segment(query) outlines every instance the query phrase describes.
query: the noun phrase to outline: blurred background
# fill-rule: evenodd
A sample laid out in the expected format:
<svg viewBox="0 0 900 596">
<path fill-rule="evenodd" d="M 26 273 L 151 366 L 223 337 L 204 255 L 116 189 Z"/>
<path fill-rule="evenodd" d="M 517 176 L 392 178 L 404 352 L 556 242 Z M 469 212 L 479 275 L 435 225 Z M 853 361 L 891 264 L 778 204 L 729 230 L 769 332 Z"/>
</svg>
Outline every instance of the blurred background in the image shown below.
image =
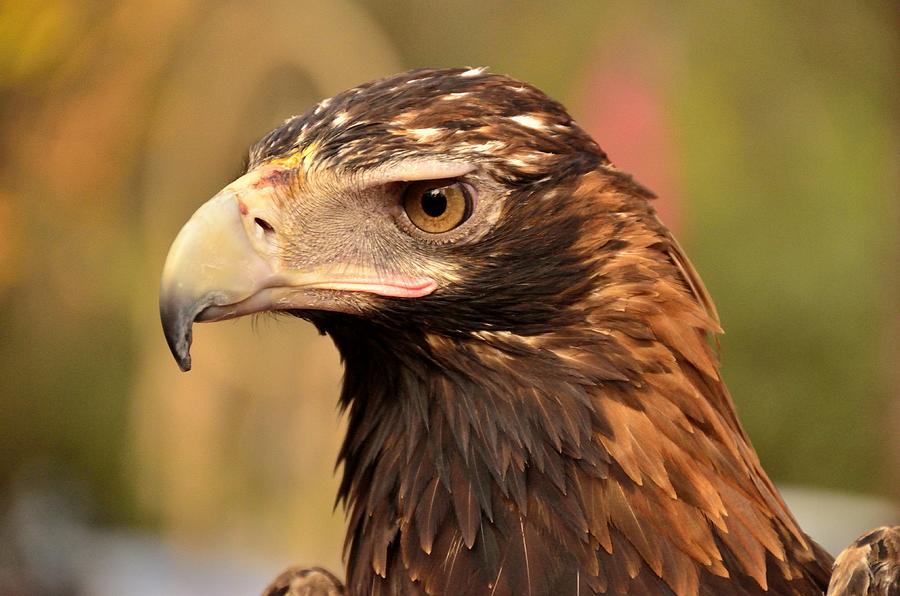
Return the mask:
<svg viewBox="0 0 900 596">
<path fill-rule="evenodd" d="M 340 380 L 339 360 L 329 341 L 298 320 L 240 321 L 195 329 L 194 371 L 181 375 L 169 355 L 157 320 L 157 283 L 168 245 L 191 212 L 239 173 L 248 145 L 282 120 L 347 87 L 411 67 L 480 65 L 530 81 L 565 103 L 617 163 L 659 194 L 658 210 L 682 240 L 716 300 L 727 334 L 722 339 L 724 373 L 760 457 L 810 533 L 833 551 L 870 526 L 899 522 L 900 478 L 900 202 L 898 198 L 898 45 L 896 4 L 889 2 L 628 3 L 572 2 L 465 0 L 200 1 L 15 0 L 0 3 L 0 594 L 254 594 L 285 565 L 299 562 L 339 569 L 345 519 L 331 508 L 337 484 L 333 468 L 343 426 L 335 406 Z"/>
</svg>

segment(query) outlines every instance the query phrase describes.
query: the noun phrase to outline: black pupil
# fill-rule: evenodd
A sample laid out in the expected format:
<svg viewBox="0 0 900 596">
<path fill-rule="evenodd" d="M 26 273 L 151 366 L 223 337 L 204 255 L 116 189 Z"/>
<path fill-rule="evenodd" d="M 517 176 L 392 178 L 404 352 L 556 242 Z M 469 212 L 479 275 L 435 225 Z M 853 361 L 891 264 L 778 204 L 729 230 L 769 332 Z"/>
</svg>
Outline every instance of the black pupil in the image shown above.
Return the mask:
<svg viewBox="0 0 900 596">
<path fill-rule="evenodd" d="M 439 217 L 445 213 L 447 206 L 447 200 L 445 195 L 443 189 L 433 189 L 423 193 L 421 197 L 421 205 L 424 212 L 431 217 Z"/>
</svg>

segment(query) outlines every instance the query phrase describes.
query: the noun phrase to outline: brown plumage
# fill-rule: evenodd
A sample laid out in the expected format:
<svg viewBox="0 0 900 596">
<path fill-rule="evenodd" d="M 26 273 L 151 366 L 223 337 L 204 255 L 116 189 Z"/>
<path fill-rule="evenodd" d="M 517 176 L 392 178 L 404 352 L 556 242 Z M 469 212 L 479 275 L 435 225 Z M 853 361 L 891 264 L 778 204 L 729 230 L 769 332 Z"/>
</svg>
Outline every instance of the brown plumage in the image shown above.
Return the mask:
<svg viewBox="0 0 900 596">
<path fill-rule="evenodd" d="M 198 211 L 176 240 L 165 269 L 160 308 L 170 345 L 183 368 L 189 368 L 190 323 L 277 309 L 308 319 L 334 339 L 347 367 L 341 399 L 350 423 L 340 458 L 344 470 L 340 498 L 349 510 L 346 577 L 348 594 L 823 594 L 833 560 L 801 530 L 764 471 L 737 418 L 710 341 L 721 330 L 712 301 L 683 251 L 653 212 L 652 194 L 618 169 L 560 105 L 527 84 L 479 70 L 415 70 L 343 92 L 270 133 L 252 149 L 247 173 Z"/>
<path fill-rule="evenodd" d="M 900 526 L 878 528 L 863 535 L 837 557 L 827 592 L 828 596 L 900 596 Z"/>
<path fill-rule="evenodd" d="M 342 596 L 346 593 L 339 579 L 330 572 L 321 568 L 306 568 L 294 567 L 286 570 L 274 579 L 262 592 L 262 596 Z"/>
</svg>

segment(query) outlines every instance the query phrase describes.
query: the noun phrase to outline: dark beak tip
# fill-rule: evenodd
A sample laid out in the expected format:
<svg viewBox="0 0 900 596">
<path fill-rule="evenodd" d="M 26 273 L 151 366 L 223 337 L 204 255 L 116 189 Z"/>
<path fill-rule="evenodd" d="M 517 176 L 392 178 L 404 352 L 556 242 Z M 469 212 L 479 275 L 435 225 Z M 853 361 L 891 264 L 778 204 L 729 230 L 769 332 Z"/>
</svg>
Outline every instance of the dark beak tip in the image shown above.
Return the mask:
<svg viewBox="0 0 900 596">
<path fill-rule="evenodd" d="M 185 325 L 181 325 L 175 335 L 170 337 L 167 332 L 167 340 L 169 340 L 169 346 L 173 356 L 182 372 L 186 372 L 192 369 L 192 361 L 190 352 L 190 348 L 192 343 L 192 322 Z"/>
<path fill-rule="evenodd" d="M 185 309 L 174 307 L 166 301 L 161 300 L 160 307 L 161 320 L 164 333 L 168 346 L 181 371 L 186 372 L 191 370 L 192 364 L 190 352 L 192 341 L 192 326 L 194 317 L 191 313 L 192 308 Z"/>
<path fill-rule="evenodd" d="M 192 369 L 192 361 L 190 352 L 191 340 L 191 334 L 190 323 L 185 330 L 172 335 L 166 332 L 166 338 L 171 352 L 177 364 L 182 372 L 186 372 Z"/>
</svg>

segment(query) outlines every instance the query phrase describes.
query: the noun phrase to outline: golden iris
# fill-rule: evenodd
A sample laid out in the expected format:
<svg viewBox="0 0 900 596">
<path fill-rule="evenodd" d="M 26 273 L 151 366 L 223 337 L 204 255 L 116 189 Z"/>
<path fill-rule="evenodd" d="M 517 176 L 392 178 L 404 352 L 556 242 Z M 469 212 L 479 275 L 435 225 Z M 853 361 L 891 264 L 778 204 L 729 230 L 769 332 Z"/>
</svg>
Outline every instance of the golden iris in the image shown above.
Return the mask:
<svg viewBox="0 0 900 596">
<path fill-rule="evenodd" d="M 404 208 L 411 222 L 422 231 L 435 234 L 449 231 L 457 227 L 467 219 L 471 213 L 472 201 L 470 193 L 463 183 L 457 182 L 447 183 L 447 181 L 425 181 L 411 184 L 404 190 L 403 200 Z"/>
</svg>

